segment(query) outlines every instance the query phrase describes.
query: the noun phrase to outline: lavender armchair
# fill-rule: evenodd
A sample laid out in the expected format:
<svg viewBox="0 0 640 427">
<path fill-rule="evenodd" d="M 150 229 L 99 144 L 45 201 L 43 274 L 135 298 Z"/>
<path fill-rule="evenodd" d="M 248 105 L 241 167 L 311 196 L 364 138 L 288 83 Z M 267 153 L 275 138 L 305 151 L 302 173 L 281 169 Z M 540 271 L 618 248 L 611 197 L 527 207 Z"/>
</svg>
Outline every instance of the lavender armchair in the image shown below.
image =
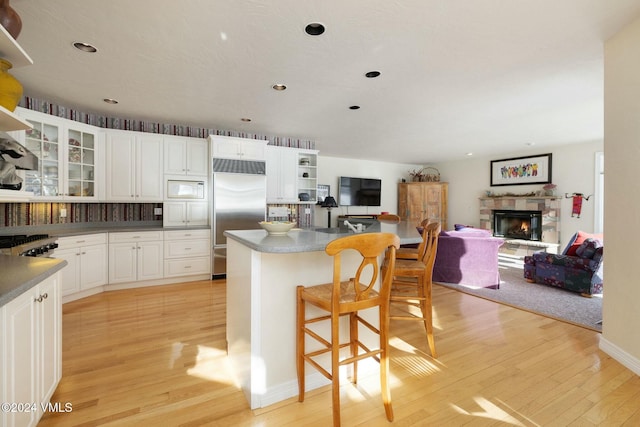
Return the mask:
<svg viewBox="0 0 640 427">
<path fill-rule="evenodd" d="M 440 233 L 432 280 L 436 282 L 463 284 L 474 286 L 498 289 L 500 284 L 500 279 L 498 267 L 498 252 L 504 241 L 491 235 L 490 231 L 486 230 L 469 228 L 458 231 L 444 231 Z"/>
</svg>

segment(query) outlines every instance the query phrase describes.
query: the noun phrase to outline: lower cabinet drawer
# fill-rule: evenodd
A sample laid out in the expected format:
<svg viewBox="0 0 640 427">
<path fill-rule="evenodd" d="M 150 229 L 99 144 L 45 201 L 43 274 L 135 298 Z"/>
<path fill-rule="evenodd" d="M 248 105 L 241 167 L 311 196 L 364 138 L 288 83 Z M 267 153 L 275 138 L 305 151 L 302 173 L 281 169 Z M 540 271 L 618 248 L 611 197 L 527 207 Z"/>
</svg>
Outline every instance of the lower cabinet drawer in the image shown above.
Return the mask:
<svg viewBox="0 0 640 427">
<path fill-rule="evenodd" d="M 209 239 L 195 239 L 193 240 L 187 240 L 165 241 L 164 256 L 167 258 L 194 257 L 209 256 L 211 248 Z"/>
<path fill-rule="evenodd" d="M 166 277 L 173 277 L 203 274 L 210 274 L 211 262 L 209 257 L 193 257 L 191 258 L 171 259 L 165 260 L 164 271 Z"/>
</svg>

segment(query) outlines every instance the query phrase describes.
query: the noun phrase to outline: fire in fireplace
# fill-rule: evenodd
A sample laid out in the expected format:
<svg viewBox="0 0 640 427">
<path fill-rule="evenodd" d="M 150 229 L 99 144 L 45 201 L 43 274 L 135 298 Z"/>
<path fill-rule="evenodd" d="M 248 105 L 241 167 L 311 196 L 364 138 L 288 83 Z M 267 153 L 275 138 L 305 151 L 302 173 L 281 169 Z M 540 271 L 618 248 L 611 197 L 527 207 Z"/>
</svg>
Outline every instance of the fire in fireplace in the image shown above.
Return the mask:
<svg viewBox="0 0 640 427">
<path fill-rule="evenodd" d="M 542 236 L 542 216 L 541 211 L 524 211 L 502 210 L 493 210 L 493 235 L 497 237 L 536 241 L 540 241 Z"/>
</svg>

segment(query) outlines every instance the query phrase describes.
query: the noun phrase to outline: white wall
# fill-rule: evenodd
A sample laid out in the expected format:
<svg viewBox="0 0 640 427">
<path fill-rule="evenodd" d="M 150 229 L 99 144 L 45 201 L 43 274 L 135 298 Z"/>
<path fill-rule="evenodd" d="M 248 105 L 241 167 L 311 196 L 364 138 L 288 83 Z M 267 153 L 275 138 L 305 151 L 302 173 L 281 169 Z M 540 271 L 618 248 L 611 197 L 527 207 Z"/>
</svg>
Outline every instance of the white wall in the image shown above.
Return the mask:
<svg viewBox="0 0 640 427">
<path fill-rule="evenodd" d="M 552 153 L 552 182 L 557 185 L 557 194 L 562 196 L 560 230 L 561 234 L 560 251 L 564 248 L 573 234 L 579 230 L 593 232 L 596 200 L 593 195 L 588 201 L 583 200 L 582 210 L 580 218 L 571 216 L 572 200 L 564 198 L 565 193 L 582 193 L 586 196 L 594 194 L 595 188 L 595 160 L 596 152 L 603 151 L 603 141 L 586 143 L 572 144 L 554 148 L 550 150 L 542 148 L 536 149 L 524 149 L 519 152 L 508 153 L 498 158 L 468 158 L 458 161 L 435 164 L 441 174 L 441 180 L 449 182 L 448 223 L 452 226 L 456 223 L 479 226 L 479 197 L 485 196 L 487 190 L 497 194 L 507 193 L 521 194 L 542 190 L 542 185 L 490 186 L 490 161 L 508 158 Z"/>
<path fill-rule="evenodd" d="M 638 258 L 638 241 L 635 237 L 640 235 L 640 189 L 637 170 L 640 163 L 640 58 L 637 51 L 640 44 L 640 19 L 637 19 L 605 43 L 605 106 L 604 111 L 605 123 L 605 204 L 604 227 L 606 235 L 606 269 L 604 291 L 606 296 L 603 302 L 603 336 L 601 348 L 640 375 L 640 289 L 637 266 Z"/>
<path fill-rule="evenodd" d="M 409 176 L 408 171 L 415 169 L 419 169 L 423 166 L 412 164 L 389 163 L 384 162 L 330 157 L 319 155 L 318 160 L 318 184 L 325 184 L 330 185 L 330 195 L 335 196 L 337 201 L 338 177 L 343 176 L 370 178 L 378 178 L 382 180 L 381 207 L 339 207 L 331 210 L 332 227 L 337 226 L 337 216 L 348 214 L 375 214 L 385 211 L 392 213 L 397 213 L 397 185 L 403 177 L 408 180 Z M 327 208 L 315 207 L 315 226 L 327 227 Z"/>
</svg>

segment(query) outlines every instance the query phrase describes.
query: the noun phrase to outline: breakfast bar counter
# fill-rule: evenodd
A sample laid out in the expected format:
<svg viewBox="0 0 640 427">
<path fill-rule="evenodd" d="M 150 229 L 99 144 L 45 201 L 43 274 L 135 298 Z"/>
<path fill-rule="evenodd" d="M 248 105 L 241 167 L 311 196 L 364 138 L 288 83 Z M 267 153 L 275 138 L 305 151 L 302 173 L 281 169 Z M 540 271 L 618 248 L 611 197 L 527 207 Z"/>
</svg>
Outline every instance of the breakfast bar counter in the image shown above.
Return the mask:
<svg viewBox="0 0 640 427">
<path fill-rule="evenodd" d="M 324 253 L 325 246 L 334 239 L 353 234 L 332 229 L 294 229 L 285 235 L 273 236 L 262 230 L 248 230 L 226 231 L 227 241 L 227 337 L 228 353 L 235 375 L 252 409 L 264 407 L 297 395 L 297 379 L 295 357 L 296 285 L 308 286 L 332 281 L 333 258 Z M 418 244 L 421 239 L 414 223 L 374 223 L 363 232 L 390 232 L 398 235 L 402 244 Z M 342 255 L 343 281 L 352 276 L 360 262 L 359 256 L 347 251 Z M 306 381 L 308 390 L 328 384 L 327 380 L 317 372 L 311 373 L 309 369 Z"/>
</svg>

